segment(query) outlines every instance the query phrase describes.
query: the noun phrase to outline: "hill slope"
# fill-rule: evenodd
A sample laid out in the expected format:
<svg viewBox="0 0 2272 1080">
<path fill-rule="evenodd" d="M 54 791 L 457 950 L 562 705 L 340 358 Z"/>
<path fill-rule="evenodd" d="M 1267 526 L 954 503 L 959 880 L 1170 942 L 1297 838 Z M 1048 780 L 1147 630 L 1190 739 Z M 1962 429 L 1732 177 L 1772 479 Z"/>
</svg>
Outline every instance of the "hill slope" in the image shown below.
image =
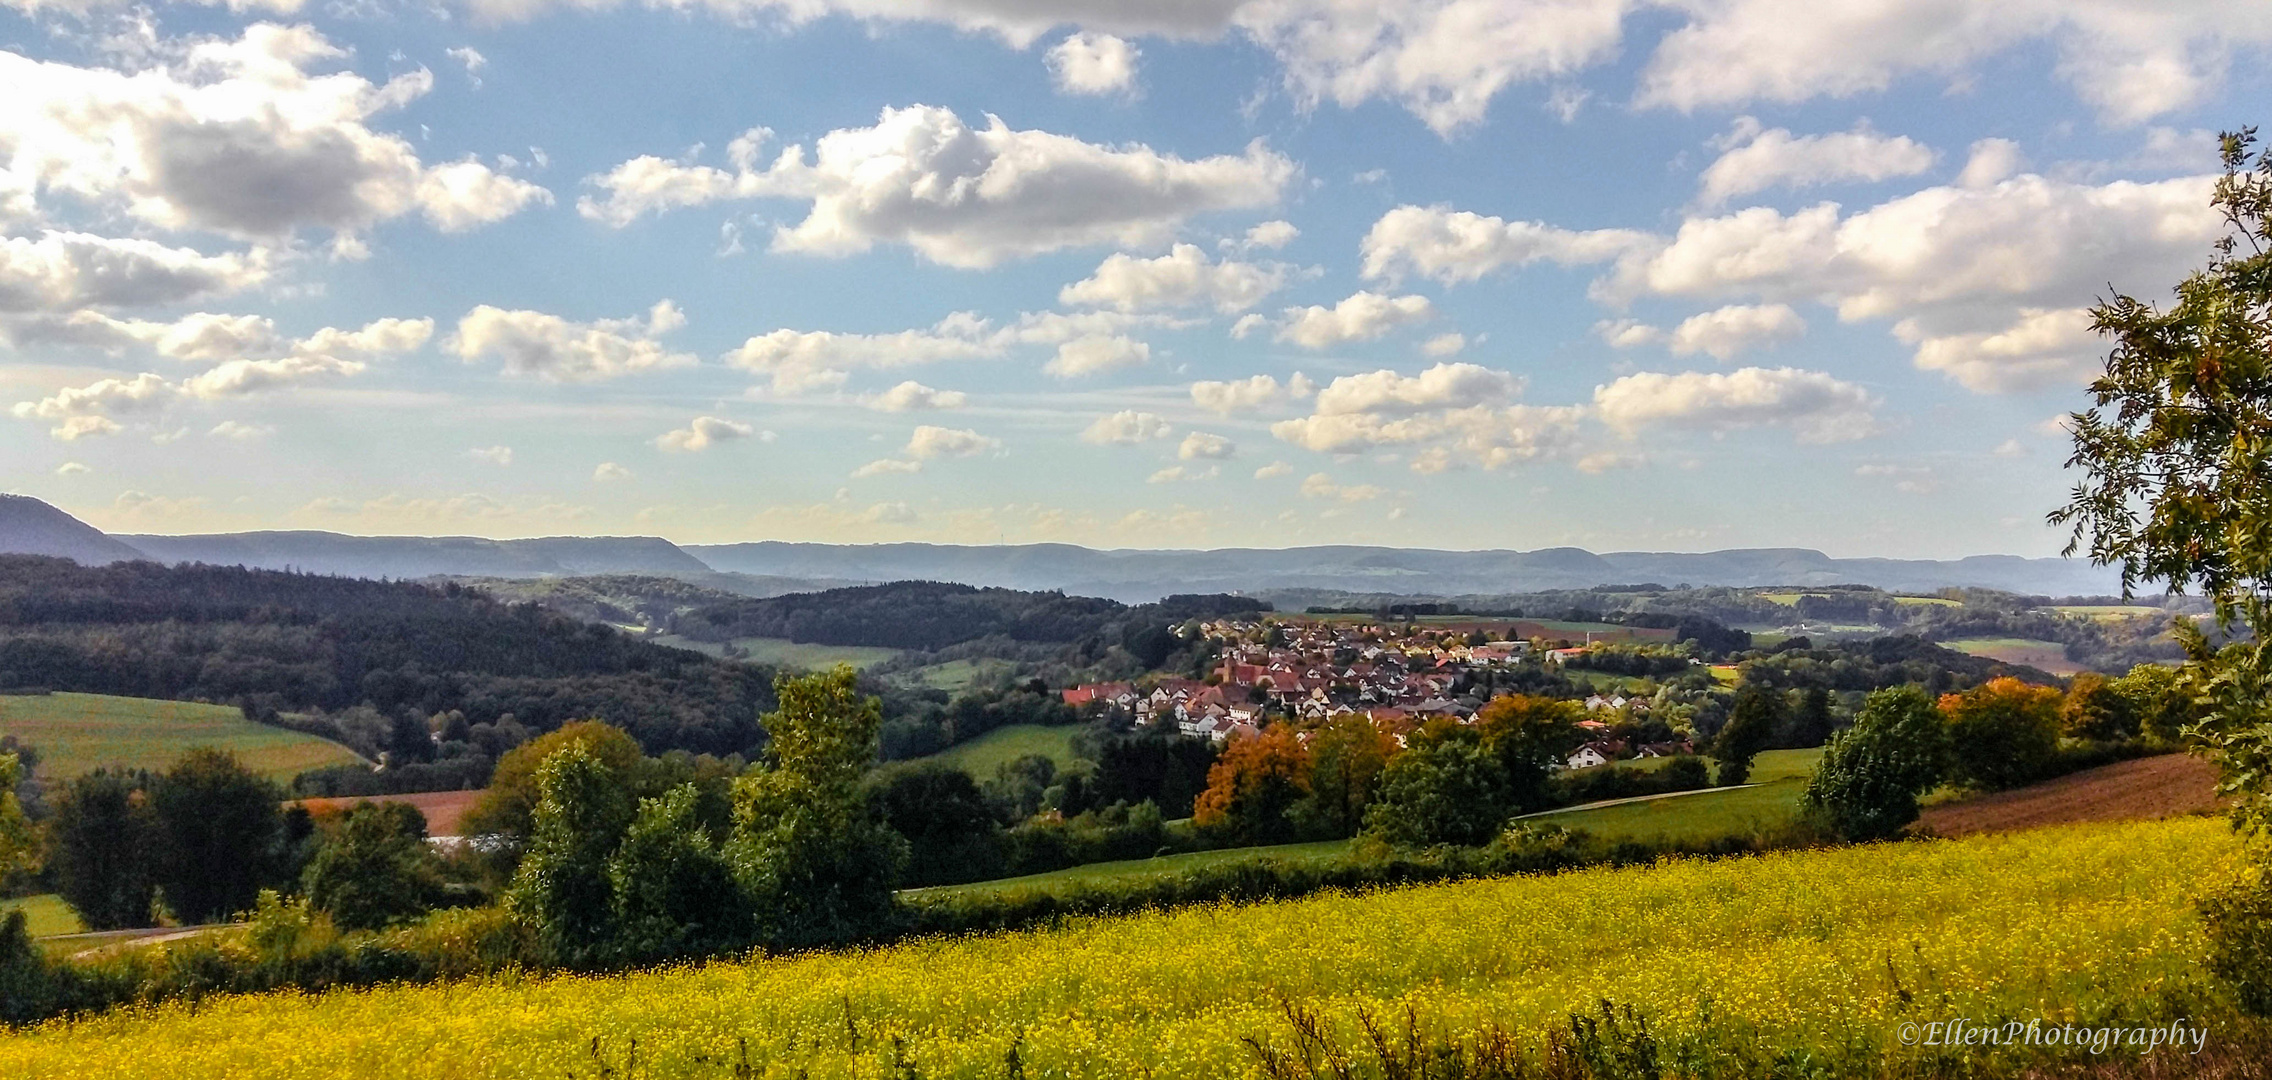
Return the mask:
<svg viewBox="0 0 2272 1080">
<path fill-rule="evenodd" d="M 235 752 L 248 768 L 283 783 L 306 770 L 358 762 L 363 759 L 342 744 L 291 730 L 250 722 L 238 708 L 187 702 L 69 693 L 40 695 L 0 695 L 0 734 L 13 735 L 34 747 L 40 755 L 39 773 L 48 780 L 65 780 L 103 766 L 161 770 L 192 748 L 207 747 Z"/>
<path fill-rule="evenodd" d="M 41 500 L 13 494 L 0 494 L 0 554 L 41 555 L 68 558 L 90 566 L 147 558 L 145 554 L 130 545 L 113 538 Z"/>
</svg>

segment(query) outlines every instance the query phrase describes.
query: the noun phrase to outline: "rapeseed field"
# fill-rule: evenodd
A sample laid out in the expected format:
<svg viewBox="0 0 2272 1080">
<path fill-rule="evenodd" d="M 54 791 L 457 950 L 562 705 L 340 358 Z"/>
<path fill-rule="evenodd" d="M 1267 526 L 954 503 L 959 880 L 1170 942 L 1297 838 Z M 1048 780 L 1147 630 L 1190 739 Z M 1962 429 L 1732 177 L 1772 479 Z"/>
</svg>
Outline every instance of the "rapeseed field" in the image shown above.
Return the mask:
<svg viewBox="0 0 2272 1080">
<path fill-rule="evenodd" d="M 1212 906 L 1074 923 L 1054 929 L 602 977 L 526 978 L 327 994 L 219 998 L 55 1023 L 0 1037 L 0 1076 L 198 1078 L 811 1077 L 1206 1077 L 1254 1075 L 1258 1056 L 1242 1039 L 1277 1040 L 1287 1032 L 1286 1001 L 1353 1035 L 1359 1011 L 1402 1018 L 1408 1005 L 1424 1028 L 1456 1035 L 1492 1025 L 1535 1036 L 1606 999 L 1640 1010 L 1668 1039 L 1707 1023 L 1768 1046 L 1829 1052 L 1890 1048 L 1904 1019 L 2152 1020 L 2163 1002 L 2195 1000 L 2202 944 L 2191 901 L 2235 869 L 2241 848 L 2220 820 L 2109 825 L 1409 888 L 1250 906 Z"/>
</svg>

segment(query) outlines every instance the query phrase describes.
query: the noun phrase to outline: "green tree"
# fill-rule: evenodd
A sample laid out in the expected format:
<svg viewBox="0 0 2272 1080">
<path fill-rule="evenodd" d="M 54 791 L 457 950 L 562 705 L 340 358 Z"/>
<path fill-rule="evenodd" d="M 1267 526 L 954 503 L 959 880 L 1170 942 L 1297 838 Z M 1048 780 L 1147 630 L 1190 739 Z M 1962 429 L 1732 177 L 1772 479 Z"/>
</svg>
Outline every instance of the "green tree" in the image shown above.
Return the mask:
<svg viewBox="0 0 2272 1080">
<path fill-rule="evenodd" d="M 2251 128 L 2221 136 L 2223 171 L 2210 200 L 2228 227 L 2204 268 L 2182 281 L 2168 310 L 2119 293 L 2092 309 L 2093 329 L 2115 340 L 2103 374 L 2091 385 L 2093 408 L 2070 417 L 2075 449 L 2067 464 L 2083 473 L 2068 503 L 2048 519 L 2073 529 L 2067 552 L 2086 551 L 2095 564 L 2119 566 L 2126 596 L 2142 583 L 2197 590 L 2211 600 L 2219 625 L 2247 631 L 2220 648 L 2183 618 L 2174 627 L 2189 656 L 2183 678 L 2201 716 L 2185 729 L 2190 743 L 2218 764 L 2238 822 L 2253 834 L 2272 829 L 2272 558 L 2272 352 L 2272 154 L 2251 152 L 2257 133 Z"/>
<path fill-rule="evenodd" d="M 16 872 L 31 869 L 37 864 L 38 836 L 17 795 L 16 789 L 22 778 L 21 758 L 15 753 L 0 753 L 0 881 Z"/>
<path fill-rule="evenodd" d="M 643 759 L 639 743 L 621 729 L 594 719 L 570 723 L 509 750 L 498 759 L 488 789 L 463 820 L 462 829 L 467 835 L 493 834 L 520 837 L 531 835 L 535 808 L 541 796 L 537 776 L 542 763 L 559 750 L 571 744 L 578 745 L 620 779 L 630 774 Z"/>
<path fill-rule="evenodd" d="M 436 906 L 444 890 L 440 862 L 427 843 L 424 815 L 408 803 L 358 803 L 344 815 L 302 873 L 302 885 L 309 904 L 342 929 L 374 930 L 416 918 Z"/>
<path fill-rule="evenodd" d="M 2182 736 L 2183 729 L 2197 719 L 2195 705 L 2179 672 L 2162 664 L 2145 663 L 2134 666 L 2126 675 L 2111 681 L 2110 686 L 2125 699 L 2142 732 L 2164 742 L 2177 742 Z"/>
<path fill-rule="evenodd" d="M 1830 690 L 1820 685 L 1806 688 L 1798 693 L 1798 702 L 1792 713 L 1787 730 L 1787 745 L 1796 748 L 1810 748 L 1826 745 L 1835 730 Z"/>
<path fill-rule="evenodd" d="M 607 874 L 613 891 L 617 947 L 623 959 L 649 962 L 681 957 L 714 955 L 748 947 L 752 941 L 750 906 L 700 819 L 701 794 L 695 784 L 687 782 L 658 797 L 643 800 L 619 847 L 608 861 Z"/>
<path fill-rule="evenodd" d="M 2009 677 L 1995 679 L 1963 693 L 1944 695 L 1938 703 L 1948 726 L 1949 752 L 1948 780 L 1963 786 L 1987 791 L 2004 790 L 2034 782 L 2047 774 L 2057 755 L 2062 698 L 2056 689 L 2034 686 Z"/>
<path fill-rule="evenodd" d="M 1785 723 L 1785 700 L 1780 693 L 1763 687 L 1747 686 L 1738 690 L 1727 721 L 1712 743 L 1711 754 L 1718 763 L 1716 782 L 1724 787 L 1747 783 L 1753 760 Z"/>
<path fill-rule="evenodd" d="M 632 808 L 613 771 L 579 742 L 569 742 L 542 761 L 535 774 L 539 793 L 530 844 L 506 897 L 508 909 L 533 930 L 539 947 L 551 961 L 573 967 L 592 966 L 614 960 L 617 944 L 609 861 L 632 818 Z"/>
<path fill-rule="evenodd" d="M 1474 720 L 1484 748 L 1499 760 L 1505 786 L 1503 814 L 1511 814 L 1543 809 L 1553 803 L 1549 779 L 1581 740 L 1578 722 L 1584 719 L 1583 707 L 1576 702 L 1514 693 L 1495 698 L 1478 711 Z"/>
<path fill-rule="evenodd" d="M 2080 672 L 2071 680 L 2061 712 L 2061 731 L 2068 737 L 2098 741 L 2115 741 L 2135 738 L 2139 733 L 2139 717 L 2133 702 L 2110 680 L 2097 672 Z"/>
<path fill-rule="evenodd" d="M 60 894 L 91 930 L 103 930 L 154 925 L 152 902 L 159 845 L 157 825 L 149 809 L 145 776 L 100 769 L 73 779 L 57 796 L 48 826 L 49 846 L 48 869 Z"/>
<path fill-rule="evenodd" d="M 775 680 L 779 710 L 765 717 L 770 758 L 736 780 L 735 831 L 726 854 L 755 908 L 761 939 L 778 948 L 812 947 L 856 939 L 886 927 L 893 916 L 892 892 L 906 858 L 906 842 L 870 814 L 857 788 L 862 774 L 875 760 L 881 723 L 881 702 L 857 693 L 855 672 L 846 664 L 831 671 Z"/>
<path fill-rule="evenodd" d="M 888 765 L 863 781 L 863 795 L 872 812 L 909 843 L 910 857 L 906 872 L 909 883 L 923 885 L 956 883 L 998 876 L 1003 866 L 1002 831 L 989 804 L 976 782 L 964 770 L 933 761 Z"/>
<path fill-rule="evenodd" d="M 1852 727 L 1831 740 L 1802 798 L 1805 808 L 1847 841 L 1866 841 L 1890 838 L 1919 816 L 1918 797 L 1938 784 L 1946 754 L 1944 722 L 1933 701 L 1913 686 L 1876 690 L 1865 702 Z"/>
<path fill-rule="evenodd" d="M 1310 756 L 1309 794 L 1290 811 L 1301 831 L 1314 836 L 1346 837 L 1353 835 L 1363 826 L 1365 812 L 1372 799 L 1381 774 L 1398 748 L 1392 736 L 1380 730 L 1366 714 L 1351 712 L 1334 718 L 1313 732 L 1307 748 Z"/>
<path fill-rule="evenodd" d="M 149 801 L 159 843 L 158 880 L 168 907 L 186 923 L 219 921 L 251 908 L 261 888 L 277 885 L 286 872 L 282 788 L 245 767 L 232 753 L 206 748 L 193 749 L 150 784 Z"/>
<path fill-rule="evenodd" d="M 1439 719 L 1409 739 L 1409 747 L 1388 762 L 1366 819 L 1367 832 L 1389 843 L 1409 847 L 1443 844 L 1480 845 L 1491 841 L 1509 815 L 1510 785 L 1502 758 L 1485 745 L 1481 734 L 1475 727 Z"/>
</svg>

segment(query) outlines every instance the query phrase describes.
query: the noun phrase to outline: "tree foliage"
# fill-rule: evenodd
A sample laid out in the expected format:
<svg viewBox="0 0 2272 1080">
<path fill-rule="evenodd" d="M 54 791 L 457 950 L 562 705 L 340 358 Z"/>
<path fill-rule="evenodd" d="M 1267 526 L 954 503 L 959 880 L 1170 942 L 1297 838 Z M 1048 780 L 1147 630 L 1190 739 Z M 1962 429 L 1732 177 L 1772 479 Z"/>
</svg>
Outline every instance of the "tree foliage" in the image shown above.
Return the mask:
<svg viewBox="0 0 2272 1080">
<path fill-rule="evenodd" d="M 16 789 L 24 772 L 18 753 L 0 753 L 0 880 L 18 871 L 30 869 L 37 864 L 39 844 L 37 833 L 18 797 Z"/>
<path fill-rule="evenodd" d="M 187 923 L 219 921 L 251 908 L 260 890 L 278 883 L 289 873 L 284 850 L 283 792 L 276 784 L 247 769 L 231 752 L 193 748 L 150 785 L 149 798 L 159 849 L 157 879 L 168 907 Z"/>
<path fill-rule="evenodd" d="M 427 843 L 425 819 L 416 808 L 405 803 L 363 803 L 350 808 L 319 847 L 302 874 L 302 889 L 312 909 L 326 914 L 337 927 L 350 930 L 375 930 L 410 920 L 436 907 L 445 891 L 439 861 Z"/>
<path fill-rule="evenodd" d="M 2256 832 L 2272 828 L 2272 621 L 2272 153 L 2252 152 L 2257 135 L 2253 127 L 2221 136 L 2223 171 L 2211 200 L 2228 227 L 2205 266 L 2178 284 L 2175 304 L 2165 309 L 2123 294 L 2092 308 L 2093 329 L 2115 341 L 2103 373 L 2092 385 L 2093 408 L 2070 417 L 2075 449 L 2067 464 L 2083 473 L 2067 504 L 2049 518 L 2073 529 L 2067 550 L 2121 569 L 2125 595 L 2145 582 L 2199 591 L 2211 600 L 2220 625 L 2247 629 L 2246 637 L 2217 648 L 2187 620 L 2175 628 L 2188 650 L 2185 685 L 2204 711 L 2186 734 L 2220 765 L 2239 820 Z"/>
<path fill-rule="evenodd" d="M 1290 841 L 1294 826 L 1287 813 L 1310 792 L 1310 753 L 1290 724 L 1274 724 L 1256 734 L 1233 738 L 1209 772 L 1209 785 L 1194 803 L 1193 823 L 1202 829 L 1217 830 L 1241 843 L 1264 844 Z"/>
<path fill-rule="evenodd" d="M 1831 740 L 1803 797 L 1804 806 L 1840 836 L 1853 842 L 1891 838 L 1919 816 L 1918 797 L 1939 783 L 1946 757 L 1946 734 L 1941 715 L 1930 698 L 1917 689 L 1904 687 L 1872 692 L 1857 715 L 1854 725 Z"/>
<path fill-rule="evenodd" d="M 76 911 L 89 930 L 104 930 L 153 925 L 152 897 L 158 829 L 148 803 L 145 775 L 98 769 L 73 779 L 58 795 L 48 827 L 50 851 L 47 867 L 62 898 Z"/>
<path fill-rule="evenodd" d="M 1723 786 L 1746 784 L 1753 760 L 1760 751 L 1766 749 L 1775 734 L 1785 726 L 1787 705 L 1781 693 L 1762 687 L 1747 685 L 1737 692 L 1728 720 L 1712 743 L 1711 754 L 1718 763 L 1716 782 Z"/>
<path fill-rule="evenodd" d="M 1381 778 L 1379 793 L 1366 816 L 1367 831 L 1394 845 L 1413 847 L 1452 844 L 1474 846 L 1490 841 L 1508 815 L 1509 783 L 1505 765 L 1475 727 L 1436 720 L 1410 739 L 1410 747 L 1389 762 Z"/>
<path fill-rule="evenodd" d="M 1949 747 L 1948 779 L 1960 785 L 1993 792 L 2020 786 L 2042 779 L 2051 769 L 2057 754 L 2063 701 L 2059 691 L 2004 677 L 1959 694 L 1944 695 L 1938 704 L 1946 717 Z"/>
<path fill-rule="evenodd" d="M 585 967 L 611 961 L 616 953 L 617 940 L 609 861 L 632 818 L 632 809 L 616 775 L 581 743 L 570 742 L 544 759 L 536 773 L 539 792 L 530 846 L 519 867 L 507 896 L 508 909 L 534 930 L 542 952 L 555 963 Z"/>
</svg>

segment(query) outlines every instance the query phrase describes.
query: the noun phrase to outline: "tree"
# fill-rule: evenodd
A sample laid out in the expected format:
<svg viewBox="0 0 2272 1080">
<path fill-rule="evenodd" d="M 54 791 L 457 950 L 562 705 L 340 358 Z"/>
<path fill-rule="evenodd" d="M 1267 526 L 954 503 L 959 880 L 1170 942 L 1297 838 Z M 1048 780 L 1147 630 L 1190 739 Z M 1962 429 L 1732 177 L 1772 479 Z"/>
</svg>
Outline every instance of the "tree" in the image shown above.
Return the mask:
<svg viewBox="0 0 2272 1080">
<path fill-rule="evenodd" d="M 613 895 L 617 951 L 624 959 L 649 962 L 682 957 L 714 955 L 746 947 L 752 942 L 750 906 L 699 817 L 700 792 L 692 782 L 675 787 L 659 798 L 645 799 L 606 868 Z"/>
<path fill-rule="evenodd" d="M 535 773 L 539 795 L 529 849 L 522 860 L 506 898 L 508 908 L 534 931 L 540 949 L 553 962 L 573 967 L 592 966 L 613 960 L 617 944 L 609 861 L 631 820 L 632 809 L 613 772 L 580 742 L 569 742 L 544 759 Z"/>
<path fill-rule="evenodd" d="M 0 753 L 0 881 L 18 871 L 31 869 L 36 864 L 38 852 L 37 834 L 16 793 L 23 772 L 19 755 L 12 753 Z"/>
<path fill-rule="evenodd" d="M 441 900 L 443 884 L 439 861 L 426 842 L 426 822 L 421 812 L 407 803 L 359 803 L 345 813 L 302 873 L 302 886 L 311 907 L 328 915 L 336 926 L 345 929 L 376 930 L 423 915 Z"/>
<path fill-rule="evenodd" d="M 937 761 L 890 765 L 869 776 L 863 783 L 863 795 L 872 813 L 908 842 L 910 855 L 906 878 L 912 886 L 958 883 L 997 876 L 1002 866 L 1001 830 L 992 809 L 977 783 L 964 771 Z"/>
<path fill-rule="evenodd" d="M 1913 686 L 1878 690 L 1867 698 L 1852 727 L 1831 740 L 1803 796 L 1803 805 L 1845 840 L 1866 841 L 1890 838 L 1919 816 L 1918 797 L 1938 784 L 1946 754 L 1944 721 L 1930 698 Z"/>
<path fill-rule="evenodd" d="M 1193 824 L 1199 828 L 1219 831 L 1242 843 L 1262 844 L 1283 842 L 1292 838 L 1294 826 L 1287 813 L 1310 791 L 1310 754 L 1289 725 L 1275 724 L 1256 734 L 1232 739 L 1209 773 L 1209 785 L 1194 803 Z"/>
<path fill-rule="evenodd" d="M 1833 734 L 1834 724 L 1830 691 L 1820 685 L 1807 688 L 1799 694 L 1799 701 L 1788 722 L 1786 744 L 1794 748 L 1811 748 L 1825 745 Z"/>
<path fill-rule="evenodd" d="M 2257 133 L 2249 128 L 2221 135 L 2222 174 L 2210 200 L 2228 227 L 2205 266 L 2177 285 L 2177 303 L 2166 311 L 2124 294 L 2100 303 L 2091 311 L 2094 330 L 2115 339 L 2103 374 L 2092 385 L 2093 408 L 2070 418 L 2075 448 L 2066 465 L 2083 473 L 2068 502 L 2048 519 L 2072 528 L 2067 553 L 2086 551 L 2095 564 L 2120 566 L 2125 596 L 2147 581 L 2175 590 L 2196 589 L 2211 600 L 2219 627 L 2248 631 L 2218 648 L 2188 620 L 2176 620 L 2175 631 L 2188 652 L 2183 681 L 2203 712 L 2185 731 L 2190 743 L 2219 765 L 2238 821 L 2253 834 L 2272 829 L 2272 558 L 2272 392 L 2272 153 L 2250 153 Z"/>
<path fill-rule="evenodd" d="M 643 759 L 639 744 L 620 728 L 595 720 L 576 721 L 515 747 L 497 761 L 489 787 L 475 807 L 466 814 L 462 828 L 469 835 L 493 834 L 523 837 L 531 834 L 534 810 L 540 798 L 537 776 L 541 764 L 566 745 L 580 745 L 603 766 L 621 779 Z"/>
<path fill-rule="evenodd" d="M 2131 700 L 2118 689 L 2113 681 L 2096 672 L 2080 672 L 2071 680 L 2061 712 L 2060 724 L 2062 733 L 2068 737 L 2098 741 L 2115 741 L 2136 738 L 2140 727 L 2138 714 Z"/>
<path fill-rule="evenodd" d="M 1379 729 L 1367 714 L 1352 712 L 1334 718 L 1313 732 L 1308 745 L 1310 760 L 1309 795 L 1294 806 L 1292 813 L 1302 831 L 1318 836 L 1349 837 L 1361 828 L 1380 775 L 1389 760 L 1399 749 L 1392 735 Z"/>
<path fill-rule="evenodd" d="M 870 814 L 857 788 L 861 775 L 875 760 L 881 719 L 880 701 L 857 693 L 855 672 L 846 664 L 802 677 L 780 676 L 774 685 L 780 708 L 765 717 L 770 758 L 739 778 L 735 788 L 735 832 L 726 852 L 737 878 L 754 903 L 760 937 L 779 948 L 807 948 L 858 939 L 887 926 L 893 914 L 892 891 L 906 859 L 906 842 Z"/>
<path fill-rule="evenodd" d="M 149 801 L 159 845 L 157 879 L 167 906 L 186 923 L 219 921 L 251 908 L 261 888 L 280 884 L 288 869 L 284 850 L 283 791 L 277 784 L 247 769 L 232 753 L 200 747 L 192 750 L 150 784 Z"/>
<path fill-rule="evenodd" d="M 1492 840 L 1508 816 L 1509 784 L 1503 759 L 1486 746 L 1476 727 L 1438 719 L 1411 738 L 1409 747 L 1388 763 L 1365 821 L 1368 832 L 1392 844 L 1417 847 L 1441 844 L 1480 845 Z"/>
<path fill-rule="evenodd" d="M 2110 686 L 2125 699 L 2142 732 L 2157 739 L 2174 742 L 2180 739 L 2184 728 L 2196 720 L 2196 708 L 2178 671 L 2160 664 L 2145 663 L 2134 666 L 2126 675 L 2111 681 Z"/>
<path fill-rule="evenodd" d="M 2062 699 L 2059 691 L 2007 677 L 1995 679 L 1963 693 L 1944 695 L 1938 705 L 1947 718 L 1949 744 L 1949 779 L 1958 785 L 1993 791 L 2025 785 L 2043 777 L 2057 754 Z"/>
<path fill-rule="evenodd" d="M 1547 781 L 1580 741 L 1578 722 L 1584 718 L 1583 708 L 1577 702 L 1518 694 L 1496 697 L 1476 713 L 1476 726 L 1485 750 L 1497 758 L 1501 766 L 1506 815 L 1542 809 L 1553 802 Z"/>
<path fill-rule="evenodd" d="M 73 779 L 57 797 L 48 830 L 50 847 L 48 866 L 60 894 L 91 930 L 103 930 L 154 925 L 152 898 L 155 885 L 158 830 L 148 804 L 145 776 L 100 769 Z"/>
<path fill-rule="evenodd" d="M 1718 763 L 1717 783 L 1723 787 L 1746 784 L 1753 760 L 1784 724 L 1785 700 L 1779 692 L 1756 686 L 1745 686 L 1737 692 L 1728 719 L 1713 743 L 1711 754 Z"/>
</svg>

